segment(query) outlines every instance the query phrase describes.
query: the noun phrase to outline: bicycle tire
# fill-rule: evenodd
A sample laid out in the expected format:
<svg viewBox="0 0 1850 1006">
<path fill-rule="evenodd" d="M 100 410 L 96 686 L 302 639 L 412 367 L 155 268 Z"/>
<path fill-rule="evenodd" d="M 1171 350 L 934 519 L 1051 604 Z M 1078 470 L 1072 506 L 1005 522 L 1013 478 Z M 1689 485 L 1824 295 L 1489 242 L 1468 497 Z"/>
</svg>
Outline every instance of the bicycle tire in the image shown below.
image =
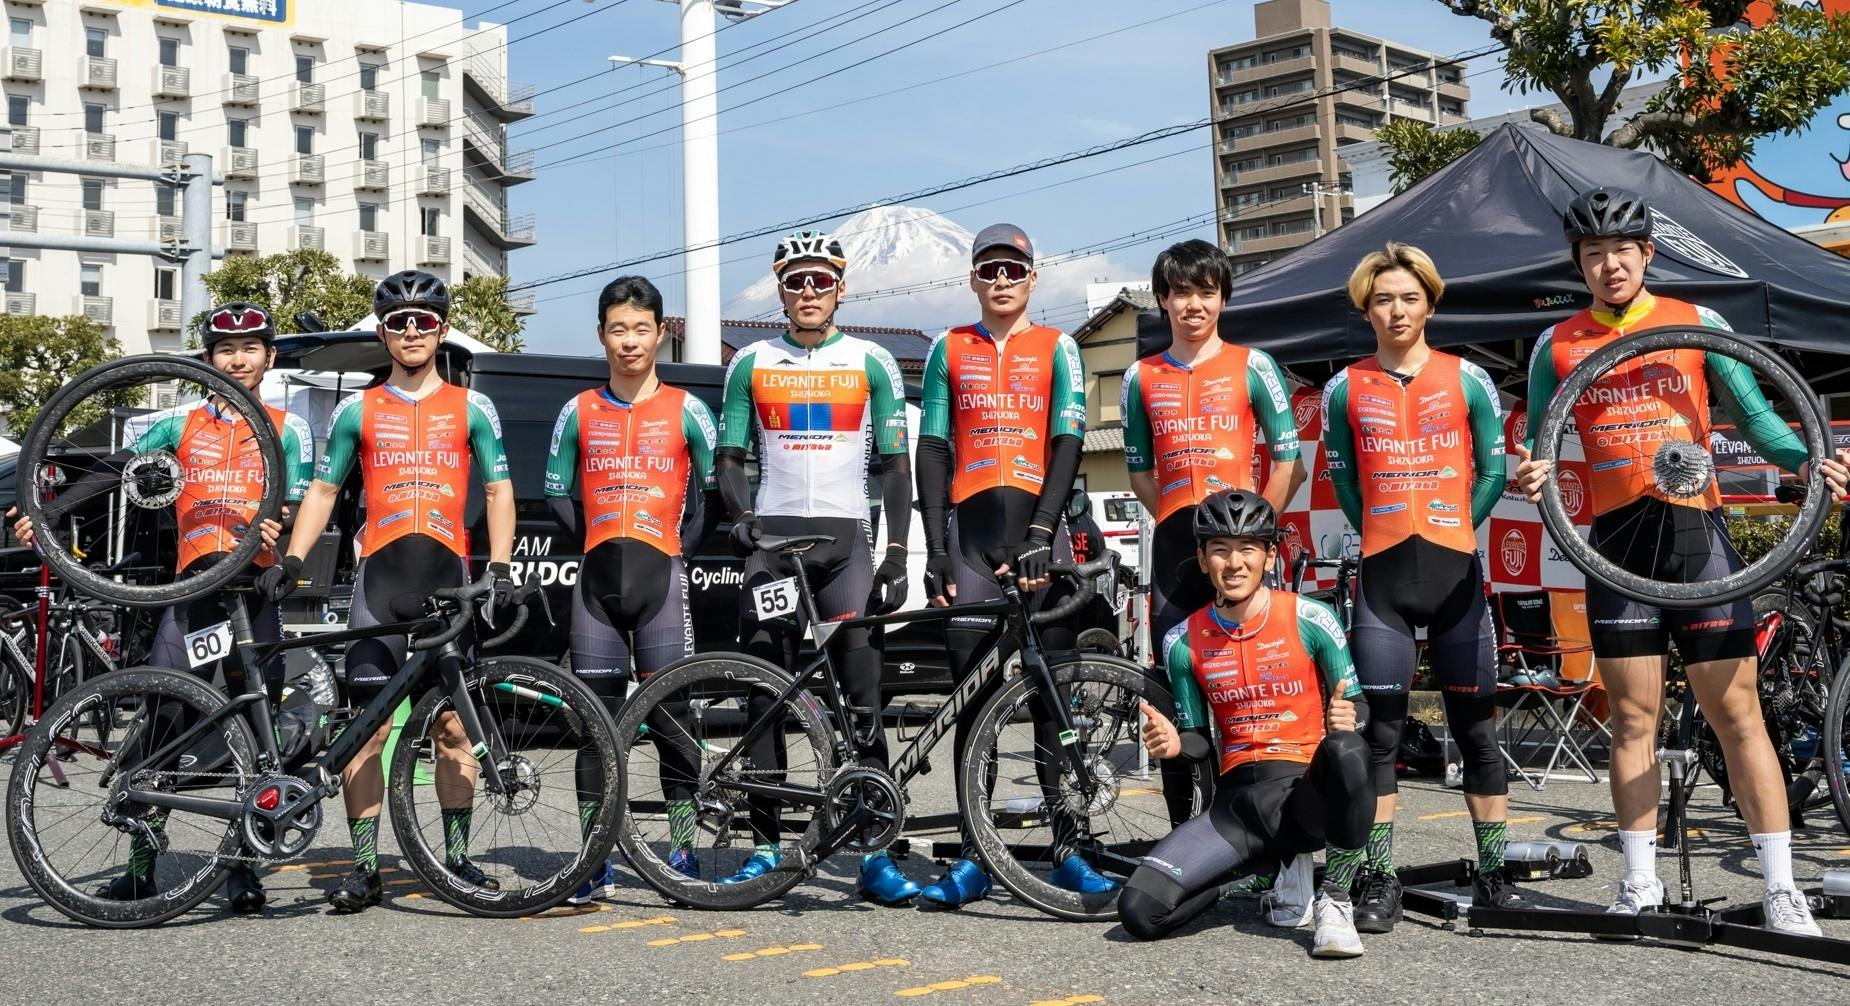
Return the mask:
<svg viewBox="0 0 1850 1006">
<path fill-rule="evenodd" d="M 209 685 L 184 672 L 145 666 L 111 672 L 86 682 L 50 708 L 21 744 L 6 793 L 6 827 L 15 861 L 31 889 L 58 912 L 88 926 L 118 929 L 151 927 L 191 910 L 217 890 L 232 868 L 227 858 L 238 854 L 242 844 L 236 821 L 223 821 L 224 832 L 209 863 L 169 872 L 178 881 L 143 899 L 120 901 L 99 898 L 77 886 L 47 859 L 35 812 L 37 791 L 48 759 L 57 756 L 62 729 L 97 706 L 108 708 L 125 699 L 152 696 L 164 702 L 175 702 L 202 716 L 225 706 L 227 699 Z M 220 722 L 218 733 L 241 779 L 255 777 L 256 742 L 244 718 L 236 715 Z M 66 789 L 49 782 L 55 792 L 80 792 L 83 788 L 74 785 Z M 105 794 L 98 793 L 98 809 Z M 71 772 L 68 759 L 62 767 Z"/>
<path fill-rule="evenodd" d="M 812 813 L 802 832 L 783 836 L 783 864 L 757 878 L 734 884 L 720 884 L 713 878 L 688 877 L 671 867 L 650 837 L 642 833 L 641 824 L 649 818 L 643 807 L 631 806 L 619 831 L 619 843 L 630 865 L 644 882 L 667 899 L 703 910 L 730 911 L 751 909 L 782 896 L 804 879 L 821 837 L 824 814 Z M 670 713 L 656 711 L 662 703 L 711 681 L 780 695 L 794 680 L 787 672 L 763 660 L 739 653 L 694 655 L 653 674 L 626 702 L 617 719 L 617 736 L 632 745 L 650 743 L 645 729 L 653 716 L 658 724 Z M 802 690 L 783 708 L 796 729 L 786 729 L 786 743 L 794 736 L 805 739 L 816 762 L 818 777 L 825 780 L 833 775 L 836 735 L 814 697 Z M 703 767 L 697 793 L 702 825 L 713 807 L 736 800 L 743 805 L 746 798 L 727 796 L 724 783 L 710 778 L 706 768 L 725 754 L 701 746 Z M 658 781 L 626 778 L 625 794 L 633 802 Z M 626 773 L 638 772 L 639 759 L 631 755 L 625 762 Z M 733 764 L 743 764 L 744 752 Z"/>
<path fill-rule="evenodd" d="M 1018 720 L 1017 713 L 1033 700 L 1031 675 L 1021 674 L 1009 679 L 978 712 L 961 766 L 960 809 L 964 826 L 986 867 L 1013 895 L 1045 914 L 1073 921 L 1114 921 L 1117 917 L 1118 890 L 1089 895 L 1063 889 L 1048 881 L 1045 872 L 1019 858 L 991 812 L 992 767 L 1000 736 Z M 1087 655 L 1054 663 L 1050 669 L 1057 689 L 1069 696 L 1088 685 L 1125 691 L 1125 705 L 1109 710 L 1127 730 L 1124 738 L 1138 750 L 1142 749 L 1136 700 L 1146 701 L 1166 715 L 1173 716 L 1173 703 L 1168 691 L 1152 681 L 1144 668 L 1116 658 Z M 1157 839 L 1170 831 L 1167 808 L 1157 799 L 1152 807 L 1153 821 L 1160 824 Z M 1114 774 L 1111 784 L 1121 787 L 1124 775 Z M 1111 806 L 1118 801 L 1114 791 Z"/>
<path fill-rule="evenodd" d="M 1824 773 L 1833 806 L 1842 827 L 1850 833 L 1850 776 L 1850 746 L 1845 743 L 1850 731 L 1850 660 L 1846 660 L 1839 668 L 1829 687 L 1830 695 L 1820 741 L 1821 746 L 1826 746 L 1823 752 Z M 1834 741 L 1837 746 L 1834 752 L 1827 745 Z"/>
<path fill-rule="evenodd" d="M 612 723 L 599 698 L 577 678 L 551 664 L 529 657 L 506 656 L 483 659 L 467 670 L 465 678 L 472 693 L 486 693 L 500 685 L 522 688 L 545 698 L 532 700 L 563 711 L 560 716 L 580 732 L 581 745 L 594 748 L 603 768 L 604 796 L 590 829 L 579 833 L 580 849 L 561 866 L 520 889 L 491 890 L 460 878 L 448 867 L 444 850 L 431 848 L 426 829 L 419 826 L 415 779 L 429 729 L 451 703 L 451 696 L 438 688 L 427 692 L 413 708 L 390 764 L 390 802 L 394 832 L 402 853 L 420 879 L 443 901 L 475 916 L 501 918 L 531 915 L 556 907 L 607 861 L 623 809 L 621 755 Z M 524 816 L 544 807 L 540 789 L 546 782 L 533 760 L 510 751 L 510 768 L 517 757 L 531 769 L 533 801 L 516 813 Z M 514 803 L 525 803 L 524 791 L 507 797 L 505 810 L 515 812 Z M 481 815 L 484 800 L 476 799 L 475 812 Z M 484 712 L 487 703 L 477 700 L 478 712 Z M 496 873 L 497 881 L 515 875 Z M 500 798 L 487 800 L 492 810 Z"/>
<path fill-rule="evenodd" d="M 1595 550 L 1570 519 L 1557 478 L 1544 480 L 1539 511 L 1545 528 L 1563 555 L 1589 578 L 1631 601 L 1670 608 L 1699 608 L 1729 602 L 1761 590 L 1783 576 L 1816 539 L 1832 504 L 1819 465 L 1810 465 L 1806 496 L 1784 538 L 1764 556 L 1739 570 L 1713 580 L 1689 583 L 1654 580 L 1628 571 Z M 1568 374 L 1543 412 L 1535 440 L 1535 458 L 1559 464 L 1561 442 L 1571 422 L 1573 403 L 1617 365 L 1642 354 L 1678 349 L 1696 349 L 1725 356 L 1745 364 L 1798 411 L 1799 433 L 1810 459 L 1832 456 L 1822 405 L 1805 380 L 1789 363 L 1749 339 L 1716 329 L 1674 326 L 1649 330 L 1620 338 L 1587 357 Z"/>
<path fill-rule="evenodd" d="M 113 603 L 134 607 L 165 607 L 213 594 L 249 568 L 263 544 L 258 534 L 245 534 L 221 559 L 186 577 L 169 583 L 145 585 L 121 583 L 93 571 L 70 552 L 61 528 L 46 520 L 34 475 L 46 461 L 59 428 L 77 406 L 95 394 L 121 382 L 176 381 L 200 385 L 229 402 L 252 433 L 264 466 L 263 489 L 256 520 L 275 519 L 280 512 L 285 488 L 279 436 L 261 402 L 241 384 L 204 363 L 184 357 L 150 354 L 121 358 L 86 370 L 55 392 L 28 429 L 19 449 L 18 503 L 24 515 L 33 521 L 38 551 L 57 576 L 86 595 Z"/>
</svg>

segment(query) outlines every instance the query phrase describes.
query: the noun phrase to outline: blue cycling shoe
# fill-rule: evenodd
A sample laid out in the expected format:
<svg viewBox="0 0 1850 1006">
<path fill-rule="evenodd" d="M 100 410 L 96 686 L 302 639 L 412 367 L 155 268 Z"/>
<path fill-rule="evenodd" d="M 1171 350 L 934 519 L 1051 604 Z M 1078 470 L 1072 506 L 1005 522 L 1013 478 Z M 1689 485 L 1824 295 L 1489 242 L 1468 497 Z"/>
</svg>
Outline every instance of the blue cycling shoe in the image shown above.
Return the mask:
<svg viewBox="0 0 1850 1006">
<path fill-rule="evenodd" d="M 677 848 L 671 852 L 668 862 L 671 868 L 687 877 L 694 879 L 700 879 L 700 864 L 697 858 L 691 850 Z"/>
<path fill-rule="evenodd" d="M 606 862 L 572 895 L 565 900 L 567 904 L 577 906 L 612 897 L 616 893 L 615 872 L 610 862 Z"/>
<path fill-rule="evenodd" d="M 945 908 L 955 908 L 987 897 L 993 886 L 990 876 L 977 864 L 967 859 L 959 859 L 950 867 L 939 881 L 922 889 L 920 895 L 929 905 Z"/>
<path fill-rule="evenodd" d="M 758 878 L 776 868 L 779 864 L 778 860 L 771 855 L 763 852 L 756 852 L 734 875 L 719 880 L 719 884 L 726 885 L 744 883 Z"/>
<path fill-rule="evenodd" d="M 1052 873 L 1049 878 L 1050 882 L 1061 889 L 1087 895 L 1107 893 L 1120 887 L 1118 882 L 1100 874 L 1086 861 L 1076 853 L 1068 856 Z"/>
<path fill-rule="evenodd" d="M 858 893 L 862 898 L 890 906 L 904 904 L 920 894 L 920 887 L 902 873 L 886 854 L 878 854 L 865 861 L 861 868 L 857 888 Z"/>
</svg>

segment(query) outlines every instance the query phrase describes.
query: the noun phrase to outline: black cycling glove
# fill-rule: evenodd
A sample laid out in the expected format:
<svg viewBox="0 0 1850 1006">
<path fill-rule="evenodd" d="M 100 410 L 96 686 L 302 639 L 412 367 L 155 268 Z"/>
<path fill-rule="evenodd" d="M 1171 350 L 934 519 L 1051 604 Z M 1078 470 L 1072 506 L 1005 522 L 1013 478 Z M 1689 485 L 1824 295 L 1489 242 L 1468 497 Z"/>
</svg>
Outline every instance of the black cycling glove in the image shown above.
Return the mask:
<svg viewBox="0 0 1850 1006">
<path fill-rule="evenodd" d="M 759 518 L 748 511 L 733 523 L 730 534 L 733 552 L 738 558 L 749 558 L 757 549 L 757 543 L 762 534 Z"/>
<path fill-rule="evenodd" d="M 904 550 L 889 547 L 885 557 L 875 572 L 872 595 L 869 606 L 869 613 L 876 615 L 886 614 L 896 611 L 904 604 L 907 597 L 907 554 Z"/>
<path fill-rule="evenodd" d="M 948 552 L 928 552 L 923 584 L 927 600 L 943 597 L 947 600 L 953 600 L 949 593 L 955 577 L 953 561 Z"/>
<path fill-rule="evenodd" d="M 1045 578 L 1053 558 L 1050 535 L 1039 528 L 1031 528 L 1026 538 L 1015 550 L 1015 561 L 1011 566 L 1018 579 L 1031 581 Z"/>
<path fill-rule="evenodd" d="M 302 567 L 302 560 L 294 556 L 285 554 L 276 564 L 269 567 L 259 574 L 255 582 L 256 589 L 261 596 L 270 603 L 276 603 L 286 598 L 297 587 Z"/>
</svg>

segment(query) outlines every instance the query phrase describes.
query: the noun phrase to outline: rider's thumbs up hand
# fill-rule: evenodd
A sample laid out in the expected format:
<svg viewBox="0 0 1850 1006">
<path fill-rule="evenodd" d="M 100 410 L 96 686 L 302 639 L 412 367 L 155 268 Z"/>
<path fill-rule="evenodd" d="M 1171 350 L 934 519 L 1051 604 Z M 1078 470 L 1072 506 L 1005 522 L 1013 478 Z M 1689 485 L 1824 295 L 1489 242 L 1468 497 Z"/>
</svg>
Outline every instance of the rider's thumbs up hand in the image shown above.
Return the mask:
<svg viewBox="0 0 1850 1006">
<path fill-rule="evenodd" d="M 1181 753 L 1182 744 L 1179 732 L 1173 722 L 1146 702 L 1140 702 L 1140 708 L 1145 717 L 1142 735 L 1144 746 L 1151 756 L 1161 759 L 1173 758 Z"/>
</svg>

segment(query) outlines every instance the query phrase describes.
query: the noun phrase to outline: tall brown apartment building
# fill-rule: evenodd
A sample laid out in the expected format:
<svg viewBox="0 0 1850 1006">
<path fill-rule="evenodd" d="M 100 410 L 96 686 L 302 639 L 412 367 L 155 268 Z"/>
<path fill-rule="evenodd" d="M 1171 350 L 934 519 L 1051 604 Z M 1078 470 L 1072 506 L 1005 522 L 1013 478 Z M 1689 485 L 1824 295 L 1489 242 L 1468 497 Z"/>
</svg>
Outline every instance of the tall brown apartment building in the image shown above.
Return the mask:
<svg viewBox="0 0 1850 1006">
<path fill-rule="evenodd" d="M 1469 93 L 1461 64 L 1444 62 L 1441 55 L 1332 26 L 1329 0 L 1269 0 L 1254 4 L 1255 40 L 1210 51 L 1208 59 L 1215 124 L 1214 171 L 1220 242 L 1232 258 L 1236 274 L 1254 269 L 1353 217 L 1348 168 L 1339 154 L 1344 145 L 1371 140 L 1374 130 L 1394 117 L 1445 125 L 1466 121 Z"/>
</svg>

